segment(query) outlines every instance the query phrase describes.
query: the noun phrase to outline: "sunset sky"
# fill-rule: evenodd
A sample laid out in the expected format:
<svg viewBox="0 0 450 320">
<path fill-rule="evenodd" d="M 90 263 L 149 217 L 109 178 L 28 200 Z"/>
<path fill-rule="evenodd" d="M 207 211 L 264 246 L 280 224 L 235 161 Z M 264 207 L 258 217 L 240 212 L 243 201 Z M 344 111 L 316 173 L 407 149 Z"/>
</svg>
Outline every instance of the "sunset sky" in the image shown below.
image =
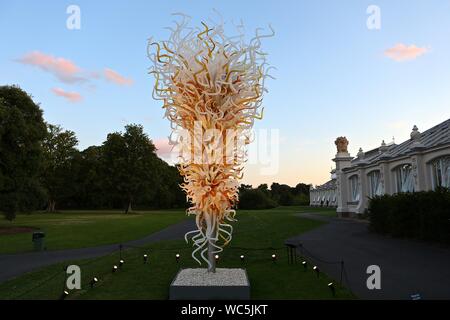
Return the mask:
<svg viewBox="0 0 450 320">
<path fill-rule="evenodd" d="M 335 152 L 334 139 L 343 134 L 350 140 L 349 151 L 355 156 L 360 146 L 365 150 L 379 146 L 381 140 L 401 142 L 408 138 L 414 124 L 422 131 L 450 117 L 450 1 L 370 1 L 358 0 L 326 1 L 308 0 L 276 1 L 192 0 L 150 1 L 0 1 L 0 85 L 17 84 L 32 95 L 35 101 L 40 103 L 46 120 L 76 132 L 80 149 L 103 143 L 108 133 L 122 130 L 127 123 L 141 123 L 162 152 L 167 149 L 166 143 L 170 130 L 159 101 L 153 101 L 151 93 L 154 79 L 146 73 L 151 64 L 146 55 L 147 38 L 163 40 L 169 36 L 167 28 L 175 18 L 171 13 L 182 12 L 191 16 L 193 26 L 218 17 L 212 9 L 219 11 L 230 28 L 242 19 L 250 38 L 257 27 L 267 28 L 270 23 L 277 33 L 274 38 L 266 39 L 263 47 L 269 54 L 268 61 L 278 69 L 271 73 L 277 78 L 266 83 L 269 91 L 265 98 L 264 119 L 256 124 L 256 129 L 279 130 L 279 170 L 269 176 L 261 173 L 262 164 L 248 164 L 243 182 L 253 184 L 277 182 L 294 185 L 300 182 L 318 184 L 327 181 Z M 73 3 L 81 8 L 81 30 L 70 30 L 66 27 L 67 7 Z M 369 15 L 366 11 L 370 4 L 380 7 L 381 29 L 370 30 L 366 24 Z"/>
</svg>

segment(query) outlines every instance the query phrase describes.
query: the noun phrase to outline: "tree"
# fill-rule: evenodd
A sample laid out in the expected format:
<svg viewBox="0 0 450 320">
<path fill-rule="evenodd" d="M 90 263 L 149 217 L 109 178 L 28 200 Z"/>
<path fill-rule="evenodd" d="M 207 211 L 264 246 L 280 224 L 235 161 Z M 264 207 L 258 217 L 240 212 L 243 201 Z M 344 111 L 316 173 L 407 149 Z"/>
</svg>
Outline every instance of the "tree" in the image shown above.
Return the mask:
<svg viewBox="0 0 450 320">
<path fill-rule="evenodd" d="M 60 126 L 48 124 L 47 127 L 47 132 L 43 144 L 44 154 L 45 162 L 44 160 L 43 183 L 48 192 L 48 201 L 47 212 L 54 212 L 57 201 L 61 200 L 70 196 L 74 191 L 73 185 L 72 162 L 78 151 L 75 147 L 79 143 L 73 131 L 63 130 Z"/>
<path fill-rule="evenodd" d="M 273 208 L 278 205 L 271 199 L 269 195 L 262 190 L 258 188 L 256 189 L 241 189 L 239 195 L 239 201 L 238 205 L 239 209 L 251 209 L 255 210 Z"/>
<path fill-rule="evenodd" d="M 180 187 L 180 185 L 183 181 L 181 176 L 177 168 L 168 164 L 164 161 L 158 158 L 157 161 L 158 164 L 157 169 L 158 174 L 157 193 L 154 199 L 153 204 L 155 208 L 161 208 L 184 207 L 186 204 L 186 195 Z"/>
<path fill-rule="evenodd" d="M 102 165 L 105 172 L 105 177 L 108 188 L 116 197 L 126 203 L 125 213 L 131 212 L 133 202 L 138 201 L 143 198 L 149 199 L 154 197 L 156 193 L 157 179 L 158 175 L 157 170 L 158 165 L 155 146 L 147 135 L 143 131 L 143 127 L 140 125 L 133 124 L 125 126 L 125 133 L 116 132 L 108 135 L 106 140 L 103 145 L 103 160 Z"/>
<path fill-rule="evenodd" d="M 298 183 L 294 189 L 294 191 L 293 189 L 295 195 L 299 195 L 301 194 L 305 195 L 309 197 L 309 194 L 311 185 L 309 184 L 302 183 Z"/>
<path fill-rule="evenodd" d="M 46 134 L 46 129 L 40 108 L 25 91 L 15 86 L 0 86 L 0 209 L 8 220 L 14 220 L 17 212 L 34 210 L 40 206 L 45 196 L 45 192 L 39 182 L 39 175 L 42 168 L 43 155 L 42 142 Z"/>
<path fill-rule="evenodd" d="M 65 203 L 66 207 L 77 208 L 92 209 L 108 207 L 110 201 L 109 194 L 104 192 L 105 188 L 105 180 L 104 172 L 101 168 L 101 166 L 103 155 L 102 147 L 98 146 L 91 146 L 76 154 L 72 161 L 72 169 L 73 179 L 72 179 L 75 192 Z"/>
</svg>

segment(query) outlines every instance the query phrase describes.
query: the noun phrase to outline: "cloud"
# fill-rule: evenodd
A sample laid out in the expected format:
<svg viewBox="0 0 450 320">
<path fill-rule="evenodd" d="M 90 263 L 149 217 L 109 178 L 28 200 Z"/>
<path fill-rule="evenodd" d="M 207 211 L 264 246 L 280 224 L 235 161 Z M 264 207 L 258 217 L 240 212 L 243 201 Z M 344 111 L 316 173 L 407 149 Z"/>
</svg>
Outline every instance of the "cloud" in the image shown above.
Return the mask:
<svg viewBox="0 0 450 320">
<path fill-rule="evenodd" d="M 400 43 L 395 45 L 395 46 L 384 51 L 385 56 L 398 62 L 408 61 L 409 60 L 413 60 L 429 52 L 429 49 L 425 47 L 419 47 L 413 44 L 408 46 L 404 44 Z"/>
<path fill-rule="evenodd" d="M 111 69 L 105 67 L 104 72 L 105 79 L 116 84 L 121 85 L 130 85 L 134 82 L 133 81 L 131 78 L 127 78 L 121 75 L 117 72 Z"/>
<path fill-rule="evenodd" d="M 79 102 L 82 100 L 82 96 L 79 93 L 75 92 L 68 92 L 60 88 L 52 88 L 52 92 L 56 95 L 64 98 L 73 103 Z"/>
<path fill-rule="evenodd" d="M 20 63 L 29 65 L 37 67 L 56 76 L 59 80 L 65 83 L 72 83 L 85 82 L 87 79 L 81 75 L 82 69 L 75 64 L 71 61 L 67 59 L 59 57 L 55 57 L 38 51 L 34 51 L 24 55 L 23 57 L 17 60 Z"/>
</svg>

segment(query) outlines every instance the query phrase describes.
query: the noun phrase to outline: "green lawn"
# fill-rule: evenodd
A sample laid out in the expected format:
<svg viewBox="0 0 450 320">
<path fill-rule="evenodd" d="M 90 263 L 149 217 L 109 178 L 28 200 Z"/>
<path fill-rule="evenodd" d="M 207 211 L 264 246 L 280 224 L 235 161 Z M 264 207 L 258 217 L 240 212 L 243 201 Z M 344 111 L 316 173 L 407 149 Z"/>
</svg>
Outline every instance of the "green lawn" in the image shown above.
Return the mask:
<svg viewBox="0 0 450 320">
<path fill-rule="evenodd" d="M 65 211 L 57 213 L 48 213 L 20 214 L 14 222 L 9 222 L 5 220 L 0 220 L 0 228 L 21 227 L 31 227 L 38 228 L 46 233 L 45 243 L 48 250 L 53 250 L 86 247 L 117 243 L 140 238 L 187 218 L 181 209 L 176 211 L 152 211 L 129 214 L 125 214 L 120 211 Z M 32 250 L 31 233 L 0 234 L 0 253 L 18 253 Z"/>
<path fill-rule="evenodd" d="M 327 285 L 331 280 L 322 273 L 318 279 L 310 267 L 305 272 L 300 264 L 288 265 L 283 240 L 320 226 L 324 222 L 296 217 L 294 214 L 300 212 L 310 212 L 310 208 L 282 207 L 270 210 L 254 211 L 238 211 L 238 221 L 234 223 L 235 230 L 232 242 L 221 255 L 218 267 L 246 267 L 251 283 L 251 295 L 253 299 L 333 299 Z M 138 249 L 131 249 L 123 252 L 124 265 L 116 274 L 111 272 L 112 266 L 119 263 L 119 252 L 100 258 L 70 262 L 81 266 L 82 273 L 82 289 L 70 293 L 68 299 L 167 299 L 169 285 L 179 268 L 197 266 L 190 256 L 191 250 L 183 241 L 164 241 Z M 69 263 L 65 263 L 47 267 L 12 280 L 0 285 L 0 299 L 57 299 L 61 294 L 64 277 L 63 266 Z M 341 299 L 354 298 L 350 292 L 338 286 L 336 298 Z M 100 280 L 95 287 L 91 289 L 88 282 L 95 276 Z M 145 252 L 149 255 L 149 263 L 144 265 L 142 256 Z M 270 260 L 273 253 L 277 254 L 278 259 L 275 263 Z M 180 253 L 181 257 L 179 264 L 175 259 L 175 253 Z M 239 258 L 241 254 L 245 254 L 245 263 L 241 262 Z"/>
<path fill-rule="evenodd" d="M 331 217 L 337 217 L 336 208 L 318 207 L 302 207 L 302 211 L 303 210 L 306 212 L 312 213 L 324 216 Z"/>
</svg>

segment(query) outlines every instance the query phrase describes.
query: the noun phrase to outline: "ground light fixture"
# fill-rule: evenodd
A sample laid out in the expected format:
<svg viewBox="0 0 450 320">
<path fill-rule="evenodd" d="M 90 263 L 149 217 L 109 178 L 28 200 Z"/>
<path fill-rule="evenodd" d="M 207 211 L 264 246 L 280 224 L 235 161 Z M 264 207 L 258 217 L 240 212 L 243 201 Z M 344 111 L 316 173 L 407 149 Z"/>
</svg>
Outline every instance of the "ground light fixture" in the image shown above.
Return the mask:
<svg viewBox="0 0 450 320">
<path fill-rule="evenodd" d="M 243 262 L 245 258 L 245 256 L 244 255 L 240 255 L 240 260 Z"/>
<path fill-rule="evenodd" d="M 302 264 L 305 272 L 307 269 L 307 262 L 306 261 L 302 261 Z"/>
<path fill-rule="evenodd" d="M 177 253 L 175 256 L 176 260 L 177 264 L 178 263 L 180 258 L 180 254 Z"/>
<path fill-rule="evenodd" d="M 124 263 L 124 260 L 121 259 L 119 262 L 119 266 L 122 267 Z"/>
<path fill-rule="evenodd" d="M 69 295 L 69 292 L 66 290 L 65 289 L 61 295 L 60 299 L 63 300 Z"/>
<path fill-rule="evenodd" d="M 274 254 L 272 254 L 271 258 L 272 256 L 272 261 L 275 262 L 277 258 L 278 257 Z"/>
<path fill-rule="evenodd" d="M 316 266 L 314 266 L 313 269 L 316 273 L 317 275 L 317 277 L 319 277 L 320 271 L 318 267 Z"/>
<path fill-rule="evenodd" d="M 92 289 L 97 282 L 98 282 L 98 278 L 96 277 L 95 277 L 91 280 L 90 285 Z"/>
<path fill-rule="evenodd" d="M 117 265 L 114 265 L 112 269 L 112 272 L 115 273 L 118 269 Z"/>
<path fill-rule="evenodd" d="M 148 261 L 148 257 L 146 253 L 145 255 L 144 253 L 143 258 L 144 263 L 147 263 Z"/>
<path fill-rule="evenodd" d="M 334 298 L 335 294 L 335 287 L 333 282 L 330 282 L 328 285 L 328 287 L 330 290 Z"/>
<path fill-rule="evenodd" d="M 218 261 L 220 257 L 220 256 L 216 254 L 215 256 L 215 260 Z"/>
</svg>

